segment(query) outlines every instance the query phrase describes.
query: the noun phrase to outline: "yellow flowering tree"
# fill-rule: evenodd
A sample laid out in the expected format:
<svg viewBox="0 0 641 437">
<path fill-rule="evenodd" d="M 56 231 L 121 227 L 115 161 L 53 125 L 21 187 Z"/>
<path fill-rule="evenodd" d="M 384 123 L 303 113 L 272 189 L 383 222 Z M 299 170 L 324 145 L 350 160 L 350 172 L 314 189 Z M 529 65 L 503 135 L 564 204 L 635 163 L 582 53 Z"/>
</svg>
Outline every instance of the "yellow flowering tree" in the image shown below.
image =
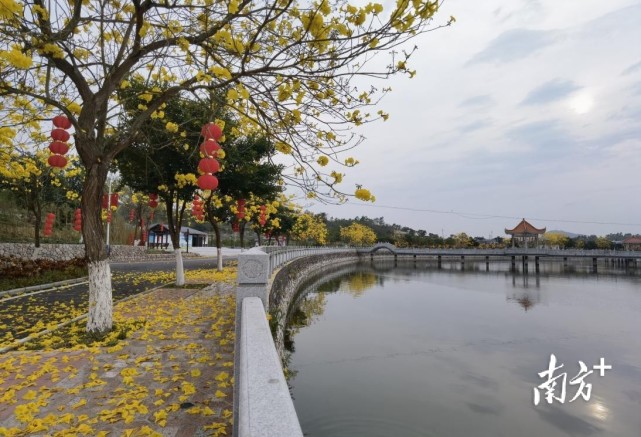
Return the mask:
<svg viewBox="0 0 641 437">
<path fill-rule="evenodd" d="M 34 230 L 34 247 L 40 247 L 40 228 L 42 223 L 43 209 L 47 204 L 57 210 L 62 206 L 67 204 L 72 207 L 76 207 L 79 203 L 78 194 L 82 184 L 82 169 L 78 164 L 76 156 L 71 156 L 69 165 L 65 172 L 53 169 L 47 164 L 49 153 L 42 150 L 31 152 L 15 149 L 7 153 L 7 159 L 0 162 L 0 187 L 10 190 L 19 205 L 25 208 L 33 216 Z"/>
<path fill-rule="evenodd" d="M 437 27 L 432 21 L 440 3 L 436 0 L 399 0 L 387 12 L 379 2 L 355 6 L 342 1 L 317 0 L 233 1 L 192 0 L 184 2 L 119 1 L 101 2 L 76 0 L 55 2 L 2 0 L 0 19 L 0 92 L 4 98 L 0 110 L 0 126 L 15 126 L 17 130 L 40 131 L 50 128 L 40 123 L 61 112 L 69 117 L 74 129 L 75 145 L 87 174 L 82 192 L 83 232 L 89 266 L 89 303 L 88 331 L 101 334 L 112 329 L 111 279 L 100 218 L 100 199 L 112 159 L 132 144 L 141 128 L 171 100 L 185 93 L 204 100 L 213 92 L 225 90 L 224 100 L 218 102 L 238 114 L 238 131 L 245 135 L 267 133 L 277 148 L 300 167 L 286 179 L 311 192 L 345 199 L 335 187 L 336 179 L 326 174 L 315 158 L 323 154 L 338 165 L 340 152 L 354 146 L 362 139 L 349 128 L 387 115 L 373 107 L 388 88 L 368 87 L 364 81 L 355 82 L 359 76 L 385 78 L 398 73 L 414 76 L 408 62 L 415 49 L 402 45 L 414 37 Z M 133 78 L 149 85 L 139 115 L 124 129 L 117 129 L 118 121 L 125 111 L 116 91 L 127 87 Z M 389 55 L 387 62 L 373 64 L 370 59 L 379 52 Z M 181 122 L 167 121 L 166 130 L 178 132 Z M 159 81 L 167 86 L 159 90 L 153 90 Z"/>
<path fill-rule="evenodd" d="M 351 245 L 361 246 L 366 245 L 371 245 L 375 243 L 377 239 L 375 232 L 370 227 L 354 222 L 352 224 L 346 227 L 340 227 L 340 235 L 341 239 Z"/>
<path fill-rule="evenodd" d="M 292 230 L 292 235 L 294 239 L 304 244 L 325 245 L 327 241 L 328 230 L 321 217 L 308 212 L 306 212 L 298 216 Z"/>
</svg>

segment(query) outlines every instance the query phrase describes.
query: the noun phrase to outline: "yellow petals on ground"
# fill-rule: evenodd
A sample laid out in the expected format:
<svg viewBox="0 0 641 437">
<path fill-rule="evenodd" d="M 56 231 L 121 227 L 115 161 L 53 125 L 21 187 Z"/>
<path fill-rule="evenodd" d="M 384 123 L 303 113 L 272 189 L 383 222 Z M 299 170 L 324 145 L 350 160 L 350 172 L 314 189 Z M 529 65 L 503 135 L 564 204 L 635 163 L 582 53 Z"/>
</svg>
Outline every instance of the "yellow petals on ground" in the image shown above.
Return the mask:
<svg viewBox="0 0 641 437">
<path fill-rule="evenodd" d="M 4 389 L 0 395 L 0 411 L 8 411 L 10 423 L 0 421 L 0 436 L 39 434 L 61 436 L 161 436 L 166 427 L 176 427 L 182 420 L 200 427 L 212 426 L 212 419 L 217 418 L 221 422 L 207 431 L 211 435 L 228 435 L 231 431 L 231 417 L 217 415 L 232 408 L 232 371 L 227 367 L 233 360 L 235 301 L 232 291 L 236 278 L 236 268 L 225 268 L 221 273 L 211 269 L 186 270 L 186 280 L 197 288 L 162 288 L 114 305 L 114 323 L 125 331 L 115 331 L 107 336 L 110 343 L 86 345 L 79 342 L 73 348 L 52 350 L 57 341 L 48 342 L 47 350 L 10 352 L 0 357 L 0 382 Z M 117 274 L 132 284 L 153 279 L 157 284 L 176 280 L 172 272 Z M 66 330 L 67 335 L 79 336 L 85 326 L 79 325 L 80 331 Z"/>
</svg>

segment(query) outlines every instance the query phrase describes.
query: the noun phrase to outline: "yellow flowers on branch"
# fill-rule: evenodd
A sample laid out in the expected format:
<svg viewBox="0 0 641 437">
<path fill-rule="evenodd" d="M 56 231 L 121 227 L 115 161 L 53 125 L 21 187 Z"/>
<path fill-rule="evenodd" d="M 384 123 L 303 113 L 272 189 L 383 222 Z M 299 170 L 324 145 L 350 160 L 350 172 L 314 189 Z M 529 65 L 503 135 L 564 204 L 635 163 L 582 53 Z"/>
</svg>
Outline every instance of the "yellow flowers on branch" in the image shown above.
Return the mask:
<svg viewBox="0 0 641 437">
<path fill-rule="evenodd" d="M 412 76 L 409 64 L 415 49 L 410 39 L 450 23 L 445 18 L 442 24 L 434 19 L 439 2 L 427 0 L 399 0 L 387 11 L 377 2 L 357 6 L 328 0 L 303 0 L 280 3 L 276 8 L 268 2 L 193 0 L 186 2 L 19 2 L 15 0 L 0 0 L 0 94 L 4 95 L 0 111 L 0 126 L 11 126 L 42 133 L 51 117 L 62 113 L 71 119 L 74 129 L 74 143 L 88 174 L 82 195 L 84 239 L 91 272 L 93 263 L 100 263 L 101 275 L 109 271 L 98 205 L 110 165 L 116 156 L 135 142 L 143 126 L 153 120 L 162 121 L 169 115 L 163 107 L 176 98 L 192 99 L 210 107 L 212 112 L 224 106 L 234 119 L 234 131 L 245 136 L 265 135 L 290 162 L 285 180 L 324 201 L 343 201 L 348 194 L 337 191 L 338 178 L 318 171 L 326 163 L 322 156 L 330 156 L 336 165 L 341 165 L 341 153 L 358 145 L 363 138 L 351 129 L 388 114 L 378 112 L 377 104 L 390 88 L 372 89 L 364 95 L 357 87 L 371 89 L 363 80 L 373 77 L 384 79 L 397 74 Z M 110 316 L 102 318 L 90 317 L 88 328 L 93 331 L 110 330 Z M 110 287 L 108 280 L 92 280 L 92 296 L 106 296 Z M 144 89 L 137 95 L 129 97 L 118 95 L 136 80 Z M 164 125 L 168 133 L 179 133 L 183 123 L 170 118 Z M 127 113 L 126 107 L 138 109 L 134 119 L 125 126 L 119 123 Z M 385 62 L 369 63 L 372 68 L 361 68 L 377 54 L 388 58 Z M 2 144 L 3 152 L 13 146 Z"/>
</svg>

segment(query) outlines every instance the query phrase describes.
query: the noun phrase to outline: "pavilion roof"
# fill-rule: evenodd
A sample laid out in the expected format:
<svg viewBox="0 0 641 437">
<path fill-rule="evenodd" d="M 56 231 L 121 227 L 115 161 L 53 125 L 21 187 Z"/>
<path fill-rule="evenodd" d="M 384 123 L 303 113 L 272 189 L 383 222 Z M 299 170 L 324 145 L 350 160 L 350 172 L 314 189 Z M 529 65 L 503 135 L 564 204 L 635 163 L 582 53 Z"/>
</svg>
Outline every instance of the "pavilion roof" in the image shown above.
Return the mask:
<svg viewBox="0 0 641 437">
<path fill-rule="evenodd" d="M 623 243 L 626 244 L 641 244 L 641 236 L 632 236 L 623 240 Z"/>
<path fill-rule="evenodd" d="M 514 228 L 512 229 L 505 229 L 506 234 L 516 235 L 520 235 L 531 234 L 529 235 L 538 234 L 543 234 L 546 232 L 546 228 L 540 229 L 536 228 L 524 219 Z"/>
</svg>

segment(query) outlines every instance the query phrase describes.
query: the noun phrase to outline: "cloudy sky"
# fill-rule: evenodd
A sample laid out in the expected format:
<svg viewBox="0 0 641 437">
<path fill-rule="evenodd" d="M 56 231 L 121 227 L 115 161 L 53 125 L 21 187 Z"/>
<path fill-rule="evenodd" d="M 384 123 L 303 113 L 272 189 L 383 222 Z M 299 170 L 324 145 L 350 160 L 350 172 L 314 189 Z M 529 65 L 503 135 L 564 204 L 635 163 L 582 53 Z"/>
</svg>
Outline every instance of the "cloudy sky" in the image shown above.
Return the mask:
<svg viewBox="0 0 641 437">
<path fill-rule="evenodd" d="M 421 36 L 417 43 L 420 49 L 410 66 L 418 71 L 415 79 L 396 78 L 389 83 L 393 90 L 380 107 L 392 114 L 388 122 L 369 125 L 362 131 L 368 138 L 354 154 L 361 164 L 348 172 L 345 184 L 362 184 L 377 196 L 376 204 L 366 205 L 354 199 L 342 206 L 312 205 L 311 210 L 339 218 L 365 215 L 447 236 L 462 231 L 475 235 L 498 236 L 524 216 L 535 226 L 599 235 L 617 231 L 641 233 L 641 0 L 446 0 L 440 13 L 441 22 L 453 14 L 458 21 L 451 27 Z"/>
</svg>

